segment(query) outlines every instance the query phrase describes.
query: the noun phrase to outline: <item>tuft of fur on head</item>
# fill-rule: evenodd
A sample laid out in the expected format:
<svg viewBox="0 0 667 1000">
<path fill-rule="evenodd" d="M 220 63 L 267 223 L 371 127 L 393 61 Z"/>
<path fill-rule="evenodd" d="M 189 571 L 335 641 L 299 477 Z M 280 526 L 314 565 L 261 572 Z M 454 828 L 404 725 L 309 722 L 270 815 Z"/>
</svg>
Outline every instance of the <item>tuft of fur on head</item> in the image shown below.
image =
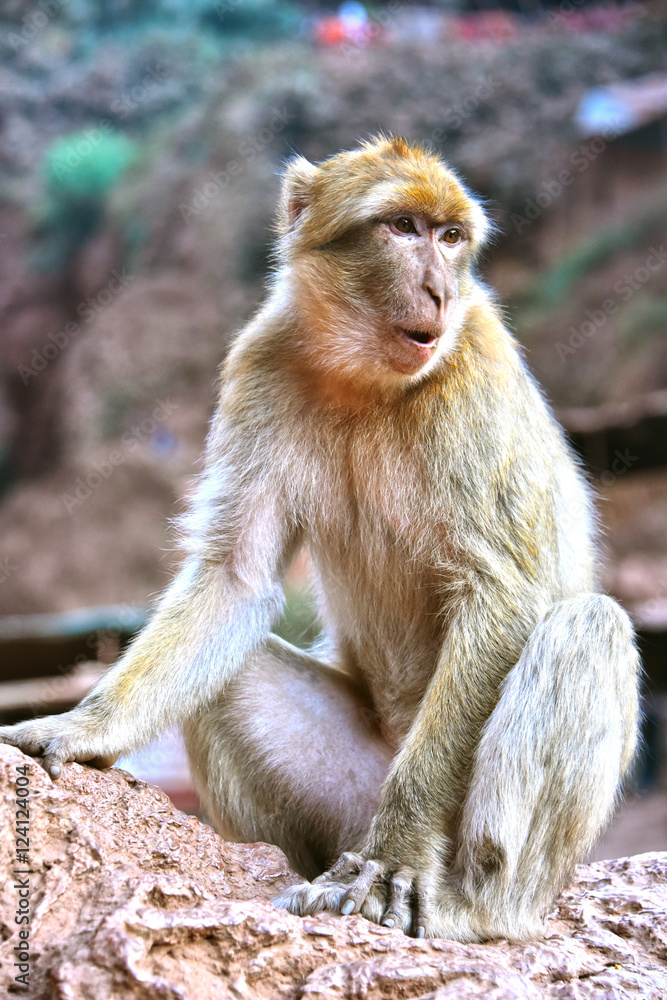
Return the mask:
<svg viewBox="0 0 667 1000">
<path fill-rule="evenodd" d="M 316 165 L 299 156 L 289 162 L 285 170 L 276 224 L 279 239 L 278 254 L 280 260 L 287 262 L 295 253 L 317 249 L 337 238 L 353 227 L 401 211 L 418 213 L 443 223 L 457 223 L 463 227 L 474 254 L 480 249 L 493 229 L 478 201 L 472 197 L 455 173 L 439 156 L 422 145 L 397 137 L 379 135 L 360 143 L 359 148 L 337 154 Z"/>
</svg>

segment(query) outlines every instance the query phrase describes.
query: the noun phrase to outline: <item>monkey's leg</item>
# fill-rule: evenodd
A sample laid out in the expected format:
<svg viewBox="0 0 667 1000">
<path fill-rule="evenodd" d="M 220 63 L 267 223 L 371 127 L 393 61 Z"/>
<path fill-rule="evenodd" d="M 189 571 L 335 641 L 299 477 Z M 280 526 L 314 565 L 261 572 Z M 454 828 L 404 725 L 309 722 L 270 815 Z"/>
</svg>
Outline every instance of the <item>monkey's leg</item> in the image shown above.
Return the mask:
<svg viewBox="0 0 667 1000">
<path fill-rule="evenodd" d="M 460 876 L 464 902 L 459 917 L 451 908 L 441 907 L 431 933 L 455 936 L 457 925 L 469 923 L 471 931 L 480 939 L 504 936 L 516 939 L 537 933 L 555 898 L 609 820 L 618 797 L 621 780 L 631 764 L 637 743 L 639 662 L 630 622 L 624 611 L 611 599 L 597 595 L 574 598 L 557 603 L 538 624 L 519 660 L 502 684 L 499 701 L 482 732 L 458 836 L 458 851 L 453 870 Z"/>
<path fill-rule="evenodd" d="M 211 822 L 222 835 L 238 841 L 263 841 L 279 845 L 297 871 L 309 878 L 316 876 L 343 851 L 357 848 L 366 835 L 379 801 L 380 789 L 393 755 L 374 725 L 372 715 L 348 677 L 273 636 L 264 651 L 256 654 L 220 697 L 192 717 L 183 729 L 194 781 Z"/>
<path fill-rule="evenodd" d="M 460 823 L 452 825 L 452 839 L 456 854 L 451 862 L 441 813 L 440 828 L 424 833 L 410 819 L 417 800 L 407 800 L 402 822 L 393 829 L 404 854 L 391 856 L 371 844 L 358 855 L 345 855 L 321 880 L 285 890 L 279 904 L 302 915 L 324 909 L 352 913 L 352 906 L 370 919 L 425 936 L 467 941 L 485 940 L 505 936 L 516 941 L 540 932 L 543 916 L 611 815 L 622 779 L 634 755 L 637 738 L 639 664 L 629 619 L 616 603 L 602 596 L 582 596 L 558 603 L 544 616 L 500 687 L 497 703 L 481 730 L 466 787 Z M 441 793 L 437 774 L 446 772 L 446 758 L 430 778 L 432 797 Z M 392 779 L 401 774 L 395 763 L 384 786 L 383 800 L 393 790 Z M 392 817 L 390 799 L 372 821 L 371 837 L 380 817 Z M 408 835 L 418 838 L 412 855 L 400 840 Z"/>
</svg>

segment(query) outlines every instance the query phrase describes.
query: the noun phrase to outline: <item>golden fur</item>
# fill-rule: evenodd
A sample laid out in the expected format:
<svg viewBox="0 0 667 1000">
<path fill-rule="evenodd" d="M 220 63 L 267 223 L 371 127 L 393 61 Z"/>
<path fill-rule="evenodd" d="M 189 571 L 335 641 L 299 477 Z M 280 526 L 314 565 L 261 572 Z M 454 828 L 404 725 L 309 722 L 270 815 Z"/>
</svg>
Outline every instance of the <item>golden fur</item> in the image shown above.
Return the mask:
<svg viewBox="0 0 667 1000">
<path fill-rule="evenodd" d="M 237 339 L 222 368 L 219 402 L 206 449 L 206 468 L 185 523 L 186 559 L 145 630 L 93 692 L 73 712 L 1 730 L 0 737 L 44 758 L 54 776 L 63 762 L 124 754 L 173 722 L 182 721 L 195 780 L 212 821 L 226 836 L 277 842 L 305 877 L 326 874 L 292 889 L 278 901 L 300 915 L 323 909 L 354 912 L 416 934 L 475 940 L 536 935 L 553 900 L 607 821 L 636 748 L 639 666 L 629 619 L 613 601 L 596 593 L 595 527 L 587 484 L 473 264 L 489 230 L 483 209 L 437 155 L 403 140 L 380 137 L 314 166 L 299 157 L 286 168 L 278 216 L 277 267 L 267 301 Z M 318 653 L 304 654 L 269 634 L 282 605 L 281 581 L 293 557 L 307 545 L 315 568 L 326 637 Z"/>
</svg>

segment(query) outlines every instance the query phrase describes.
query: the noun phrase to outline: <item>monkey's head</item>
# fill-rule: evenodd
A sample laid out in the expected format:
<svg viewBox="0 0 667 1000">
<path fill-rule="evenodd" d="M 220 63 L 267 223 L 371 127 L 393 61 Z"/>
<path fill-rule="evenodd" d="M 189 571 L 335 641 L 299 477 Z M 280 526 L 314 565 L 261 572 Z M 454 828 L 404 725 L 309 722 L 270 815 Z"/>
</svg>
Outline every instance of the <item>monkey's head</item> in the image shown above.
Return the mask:
<svg viewBox="0 0 667 1000">
<path fill-rule="evenodd" d="M 305 352 L 334 377 L 342 372 L 356 381 L 394 384 L 419 379 L 455 346 L 468 294 L 473 286 L 472 263 L 490 228 L 482 208 L 436 154 L 404 140 L 378 137 L 351 151 L 340 153 L 315 166 L 299 156 L 286 167 L 277 222 L 282 277 L 290 283 L 289 300 L 298 312 L 300 329 L 306 331 Z"/>
</svg>

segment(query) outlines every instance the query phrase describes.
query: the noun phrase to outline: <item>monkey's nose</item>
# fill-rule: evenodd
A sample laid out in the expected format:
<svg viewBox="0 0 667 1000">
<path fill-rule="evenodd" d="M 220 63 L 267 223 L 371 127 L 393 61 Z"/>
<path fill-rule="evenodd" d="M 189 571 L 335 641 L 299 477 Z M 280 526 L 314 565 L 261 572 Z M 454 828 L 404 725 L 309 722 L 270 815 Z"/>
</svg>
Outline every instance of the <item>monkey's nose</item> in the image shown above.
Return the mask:
<svg viewBox="0 0 667 1000">
<path fill-rule="evenodd" d="M 424 271 L 422 288 L 427 293 L 431 300 L 435 305 L 438 316 L 440 316 L 444 303 L 445 297 L 445 284 L 444 277 L 436 267 L 432 266 L 427 266 Z"/>
<path fill-rule="evenodd" d="M 442 306 L 443 302 L 441 295 L 430 285 L 426 284 L 425 288 L 431 298 L 434 302 L 439 313 Z"/>
</svg>

